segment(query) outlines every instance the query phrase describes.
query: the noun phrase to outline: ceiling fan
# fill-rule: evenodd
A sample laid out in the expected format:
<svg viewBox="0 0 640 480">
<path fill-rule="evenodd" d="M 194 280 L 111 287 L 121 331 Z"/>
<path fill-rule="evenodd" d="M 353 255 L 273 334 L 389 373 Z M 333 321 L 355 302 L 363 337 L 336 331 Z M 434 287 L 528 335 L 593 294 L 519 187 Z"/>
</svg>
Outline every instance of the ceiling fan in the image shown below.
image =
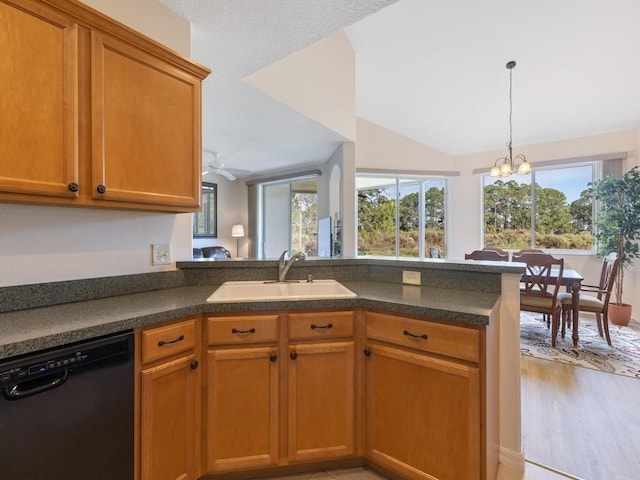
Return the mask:
<svg viewBox="0 0 640 480">
<path fill-rule="evenodd" d="M 238 176 L 246 176 L 250 174 L 250 171 L 246 170 L 230 168 L 226 168 L 224 164 L 220 159 L 220 154 L 217 152 L 203 150 L 204 154 L 212 160 L 208 164 L 207 169 L 203 170 L 202 175 L 209 173 L 220 175 L 231 181 L 236 180 Z"/>
</svg>

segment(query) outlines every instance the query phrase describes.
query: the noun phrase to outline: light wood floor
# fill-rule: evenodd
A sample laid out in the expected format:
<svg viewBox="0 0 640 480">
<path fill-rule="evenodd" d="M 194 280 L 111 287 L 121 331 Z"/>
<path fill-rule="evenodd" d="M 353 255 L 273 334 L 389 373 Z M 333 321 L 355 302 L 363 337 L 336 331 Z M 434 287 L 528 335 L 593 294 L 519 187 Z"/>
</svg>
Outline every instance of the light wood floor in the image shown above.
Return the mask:
<svg viewBox="0 0 640 480">
<path fill-rule="evenodd" d="M 522 357 L 522 421 L 524 454 L 527 460 L 542 464 L 587 480 L 636 480 L 640 478 L 640 380 L 628 377 L 526 357 Z"/>
</svg>

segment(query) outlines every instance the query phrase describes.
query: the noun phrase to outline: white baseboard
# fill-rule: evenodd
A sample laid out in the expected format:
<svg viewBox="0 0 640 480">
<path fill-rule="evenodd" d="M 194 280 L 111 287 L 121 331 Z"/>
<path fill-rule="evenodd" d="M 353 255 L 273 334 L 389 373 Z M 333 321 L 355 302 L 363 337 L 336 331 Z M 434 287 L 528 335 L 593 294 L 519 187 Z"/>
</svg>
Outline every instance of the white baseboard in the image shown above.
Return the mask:
<svg viewBox="0 0 640 480">
<path fill-rule="evenodd" d="M 522 451 L 518 452 L 502 447 L 500 447 L 499 454 L 499 462 L 506 467 L 512 470 L 517 471 L 524 471 L 525 467 L 525 461 L 524 456 Z"/>
</svg>

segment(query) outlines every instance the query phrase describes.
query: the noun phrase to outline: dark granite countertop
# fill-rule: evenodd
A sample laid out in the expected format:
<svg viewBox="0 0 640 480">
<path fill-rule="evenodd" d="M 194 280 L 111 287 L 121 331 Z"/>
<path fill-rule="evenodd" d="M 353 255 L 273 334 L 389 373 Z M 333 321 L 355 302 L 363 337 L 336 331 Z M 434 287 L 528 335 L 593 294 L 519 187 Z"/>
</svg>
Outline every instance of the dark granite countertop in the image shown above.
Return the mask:
<svg viewBox="0 0 640 480">
<path fill-rule="evenodd" d="M 422 316 L 483 325 L 488 323 L 491 312 L 499 298 L 499 293 L 366 281 L 341 281 L 345 286 L 357 294 L 357 298 L 345 299 L 233 303 L 206 303 L 207 298 L 219 285 L 188 286 L 158 290 L 21 310 L 0 314 L 0 359 L 6 358 L 155 323 L 191 314 L 206 312 L 230 312 L 276 310 L 345 308 L 362 307 L 386 310 L 401 314 Z"/>
</svg>

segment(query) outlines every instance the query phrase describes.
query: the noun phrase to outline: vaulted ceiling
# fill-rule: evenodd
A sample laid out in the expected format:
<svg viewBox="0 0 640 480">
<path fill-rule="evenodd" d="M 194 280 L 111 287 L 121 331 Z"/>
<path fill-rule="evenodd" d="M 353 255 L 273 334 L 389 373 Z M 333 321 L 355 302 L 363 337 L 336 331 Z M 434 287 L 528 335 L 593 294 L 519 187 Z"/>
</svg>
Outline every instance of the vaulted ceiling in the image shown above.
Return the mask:
<svg viewBox="0 0 640 480">
<path fill-rule="evenodd" d="M 219 152 L 226 166 L 261 172 L 326 161 L 344 137 L 247 85 L 243 78 L 342 29 L 355 52 L 356 115 L 450 155 L 455 155 L 499 149 L 508 141 L 509 115 L 509 73 L 504 64 L 513 59 L 518 63 L 513 72 L 513 146 L 636 129 L 640 123 L 640 1 L 632 0 L 322 0 L 158 0 L 192 22 L 192 57 L 214 70 L 203 86 L 203 146 Z"/>
</svg>

